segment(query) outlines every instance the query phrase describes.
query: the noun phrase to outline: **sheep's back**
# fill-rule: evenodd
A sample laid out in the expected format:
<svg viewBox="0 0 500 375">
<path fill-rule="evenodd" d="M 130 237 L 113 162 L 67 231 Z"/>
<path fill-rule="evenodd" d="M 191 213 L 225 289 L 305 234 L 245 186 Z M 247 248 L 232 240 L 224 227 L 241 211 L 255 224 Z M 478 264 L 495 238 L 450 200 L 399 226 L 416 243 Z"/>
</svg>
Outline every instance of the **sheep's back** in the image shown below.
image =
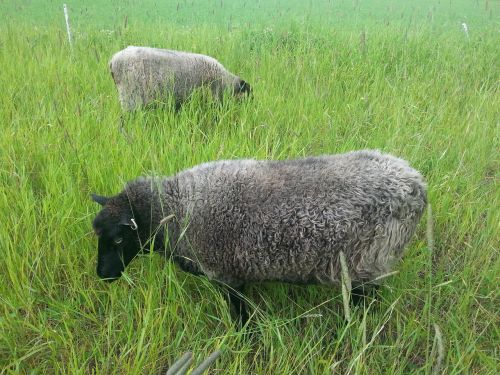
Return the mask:
<svg viewBox="0 0 500 375">
<path fill-rule="evenodd" d="M 403 160 L 374 151 L 362 151 L 345 154 L 284 161 L 265 161 L 243 160 L 208 163 L 182 173 L 177 176 L 182 185 L 189 186 L 189 235 L 192 246 L 204 270 L 209 276 L 230 283 L 253 281 L 278 280 L 293 282 L 317 282 L 328 283 L 338 281 L 339 272 L 338 255 L 341 250 L 346 254 L 354 280 L 364 281 L 373 279 L 389 271 L 413 233 L 425 206 L 425 185 L 421 176 Z"/>
<path fill-rule="evenodd" d="M 204 55 L 186 52 L 144 47 L 129 46 L 125 49 L 116 53 L 110 61 L 110 69 L 118 90 L 121 103 L 125 108 L 130 109 L 146 104 L 163 95 L 173 94 L 176 101 L 182 103 L 192 92 L 196 88 L 220 79 L 227 74 L 226 70 L 216 59 Z"/>
</svg>

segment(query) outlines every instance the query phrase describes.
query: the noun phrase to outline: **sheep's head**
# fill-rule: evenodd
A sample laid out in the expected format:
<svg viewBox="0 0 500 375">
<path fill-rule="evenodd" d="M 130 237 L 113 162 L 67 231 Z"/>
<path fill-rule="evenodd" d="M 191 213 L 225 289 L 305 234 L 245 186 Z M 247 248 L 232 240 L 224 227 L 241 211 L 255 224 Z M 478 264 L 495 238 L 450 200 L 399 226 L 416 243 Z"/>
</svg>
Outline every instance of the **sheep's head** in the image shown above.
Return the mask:
<svg viewBox="0 0 500 375">
<path fill-rule="evenodd" d="M 125 268 L 141 249 L 138 228 L 138 224 L 135 219 L 128 199 L 122 195 L 108 198 L 92 194 L 92 199 L 103 207 L 93 222 L 93 228 L 98 237 L 98 252 L 97 273 L 99 277 L 107 281 L 114 281 L 120 277 Z"/>
<path fill-rule="evenodd" d="M 252 90 L 250 85 L 245 81 L 241 79 L 236 79 L 235 88 L 235 96 L 239 98 L 242 97 L 251 96 L 252 94 Z"/>
</svg>

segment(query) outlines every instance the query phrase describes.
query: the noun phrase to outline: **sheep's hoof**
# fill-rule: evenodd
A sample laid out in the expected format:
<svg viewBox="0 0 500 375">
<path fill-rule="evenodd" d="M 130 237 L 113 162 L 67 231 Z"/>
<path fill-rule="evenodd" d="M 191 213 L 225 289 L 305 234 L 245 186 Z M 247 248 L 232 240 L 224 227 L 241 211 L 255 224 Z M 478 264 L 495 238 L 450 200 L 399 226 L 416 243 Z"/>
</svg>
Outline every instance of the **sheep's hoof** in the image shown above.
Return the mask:
<svg viewBox="0 0 500 375">
<path fill-rule="evenodd" d="M 235 318 L 237 326 L 237 330 L 241 330 L 246 324 L 249 318 L 247 310 L 246 302 L 245 302 L 243 293 L 244 287 L 237 288 L 227 288 L 230 305 L 235 312 Z"/>
</svg>

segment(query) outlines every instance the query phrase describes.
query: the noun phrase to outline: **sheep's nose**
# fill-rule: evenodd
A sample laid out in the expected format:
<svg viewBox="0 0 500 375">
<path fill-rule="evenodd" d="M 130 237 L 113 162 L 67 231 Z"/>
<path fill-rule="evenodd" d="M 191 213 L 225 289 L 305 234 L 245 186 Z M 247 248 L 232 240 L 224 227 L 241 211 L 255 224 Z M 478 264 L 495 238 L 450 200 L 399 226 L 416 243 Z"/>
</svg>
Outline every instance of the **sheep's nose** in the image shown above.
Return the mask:
<svg viewBox="0 0 500 375">
<path fill-rule="evenodd" d="M 104 280 L 105 282 L 110 283 L 114 281 L 118 280 L 119 277 L 116 277 L 112 278 L 101 278 L 103 282 Z"/>
<path fill-rule="evenodd" d="M 99 278 L 103 281 L 110 283 L 119 279 L 119 276 L 110 276 L 102 275 L 98 274 Z"/>
<path fill-rule="evenodd" d="M 121 271 L 119 275 L 110 275 L 105 272 L 100 268 L 97 268 L 97 274 L 99 278 L 103 281 L 110 282 L 117 280 L 121 275 Z"/>
</svg>

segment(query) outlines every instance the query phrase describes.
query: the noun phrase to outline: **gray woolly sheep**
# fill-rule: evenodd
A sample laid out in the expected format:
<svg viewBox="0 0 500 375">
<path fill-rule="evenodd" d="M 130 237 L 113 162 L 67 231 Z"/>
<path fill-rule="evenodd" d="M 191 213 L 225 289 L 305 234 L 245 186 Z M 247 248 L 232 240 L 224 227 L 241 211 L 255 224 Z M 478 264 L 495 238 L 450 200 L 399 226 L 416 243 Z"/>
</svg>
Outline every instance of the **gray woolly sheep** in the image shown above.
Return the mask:
<svg viewBox="0 0 500 375">
<path fill-rule="evenodd" d="M 281 161 L 233 160 L 206 163 L 165 178 L 141 178 L 127 184 L 122 192 L 110 198 L 93 195 L 95 201 L 104 206 L 92 224 L 99 238 L 97 272 L 100 277 L 110 281 L 120 277 L 126 266 L 142 249 L 151 247 L 166 254 L 186 272 L 205 275 L 238 291 L 247 283 L 269 281 L 309 284 L 337 284 L 341 274 L 339 255 L 341 251 L 345 254 L 351 279 L 354 285 L 378 283 L 378 278 L 390 272 L 401 257 L 405 246 L 412 236 L 426 205 L 426 186 L 421 175 L 401 159 L 375 151 L 366 150 L 342 154 Z M 246 308 L 233 290 L 231 301 L 239 311 L 243 323 L 247 318 Z"/>
<path fill-rule="evenodd" d="M 216 98 L 221 99 L 225 90 L 226 90 L 238 97 L 250 93 L 251 89 L 248 83 L 228 71 L 214 58 L 199 54 L 185 52 L 144 47 L 130 46 L 118 52 L 111 59 L 109 65 L 111 73 L 117 88 L 122 109 L 127 110 L 133 110 L 146 105 L 157 99 L 165 98 L 172 95 L 177 109 L 185 101 L 194 90 L 203 86 L 208 87 Z"/>
</svg>

